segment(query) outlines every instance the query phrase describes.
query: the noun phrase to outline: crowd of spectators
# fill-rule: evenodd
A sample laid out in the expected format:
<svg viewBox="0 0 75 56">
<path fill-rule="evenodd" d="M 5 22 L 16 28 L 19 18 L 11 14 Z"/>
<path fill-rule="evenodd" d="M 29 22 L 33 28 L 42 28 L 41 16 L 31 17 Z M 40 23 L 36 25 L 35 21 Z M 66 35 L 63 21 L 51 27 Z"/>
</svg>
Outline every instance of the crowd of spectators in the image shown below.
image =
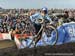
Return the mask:
<svg viewBox="0 0 75 56">
<path fill-rule="evenodd" d="M 5 9 L 5 13 L 4 11 L 1 11 L 2 9 L 0 11 L 0 33 L 9 33 L 11 31 L 17 31 L 15 32 L 19 34 L 24 33 L 30 31 L 34 32 L 32 31 L 34 31 L 35 33 L 34 28 L 29 18 L 29 13 L 31 10 L 34 14 L 35 11 L 40 11 L 40 9 L 35 10 L 37 9 L 30 9 L 32 10 L 26 9 L 27 10 L 22 9 L 18 10 L 19 9 Z M 59 10 L 61 9 L 52 9 L 50 10 L 49 10 L 48 14 L 51 16 L 53 13 L 64 13 L 64 16 L 58 16 L 58 18 L 63 17 L 64 18 L 64 22 L 68 22 L 72 20 L 73 22 L 75 19 L 75 10 L 74 9 L 70 10 L 71 9 L 67 10 L 61 10 L 63 9 Z M 52 19 L 53 19 L 54 18 L 52 18 Z M 32 28 L 31 29 L 31 27 L 32 27 Z M 34 30 L 32 30 L 32 29 L 33 29 Z M 50 18 L 51 18 L 51 17 L 50 17 Z"/>
<path fill-rule="evenodd" d="M 9 33 L 11 31 L 15 31 L 13 32 L 19 34 L 23 33 L 27 33 L 33 29 L 32 26 L 31 22 L 28 15 L 21 16 L 23 15 L 17 16 L 11 16 L 7 15 L 6 17 L 5 15 L 1 17 L 0 20 L 0 33 Z M 31 30 L 31 28 L 32 28 L 32 29 Z"/>
</svg>

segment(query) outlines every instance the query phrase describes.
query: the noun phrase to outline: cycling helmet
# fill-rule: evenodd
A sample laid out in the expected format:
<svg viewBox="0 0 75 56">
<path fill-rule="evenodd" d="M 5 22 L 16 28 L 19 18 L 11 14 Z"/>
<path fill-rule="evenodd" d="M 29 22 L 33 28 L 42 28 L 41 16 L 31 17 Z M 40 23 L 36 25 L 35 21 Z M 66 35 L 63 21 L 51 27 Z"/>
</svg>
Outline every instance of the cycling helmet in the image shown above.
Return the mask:
<svg viewBox="0 0 75 56">
<path fill-rule="evenodd" d="M 44 11 L 46 15 L 48 13 L 48 9 L 45 7 L 44 8 L 43 6 L 42 11 Z"/>
</svg>

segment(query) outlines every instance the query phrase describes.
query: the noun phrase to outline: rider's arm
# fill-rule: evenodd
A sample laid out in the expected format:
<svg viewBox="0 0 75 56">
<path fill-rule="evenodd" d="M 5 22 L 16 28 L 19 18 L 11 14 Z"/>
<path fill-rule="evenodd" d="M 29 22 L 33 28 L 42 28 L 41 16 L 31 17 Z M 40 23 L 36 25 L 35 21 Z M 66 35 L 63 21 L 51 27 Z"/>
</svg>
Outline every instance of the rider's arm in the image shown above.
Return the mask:
<svg viewBox="0 0 75 56">
<path fill-rule="evenodd" d="M 36 13 L 36 14 L 30 16 L 30 20 L 33 22 L 35 22 L 37 16 L 38 18 L 39 14 L 40 13 Z"/>
<path fill-rule="evenodd" d="M 46 14 L 46 19 L 51 23 L 52 23 L 52 19 L 47 15 Z"/>
</svg>

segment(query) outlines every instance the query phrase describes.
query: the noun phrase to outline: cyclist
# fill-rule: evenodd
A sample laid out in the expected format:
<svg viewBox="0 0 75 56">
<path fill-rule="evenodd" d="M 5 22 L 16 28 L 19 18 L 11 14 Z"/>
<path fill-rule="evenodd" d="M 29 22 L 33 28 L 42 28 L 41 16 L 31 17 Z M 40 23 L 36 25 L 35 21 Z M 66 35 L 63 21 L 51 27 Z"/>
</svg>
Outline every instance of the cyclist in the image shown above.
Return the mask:
<svg viewBox="0 0 75 56">
<path fill-rule="evenodd" d="M 41 27 L 41 25 L 38 21 L 38 19 L 44 18 L 42 19 L 44 19 L 48 22 L 51 22 L 52 21 L 48 14 L 48 9 L 45 7 L 44 6 L 41 10 L 41 14 L 40 12 L 36 12 L 32 15 L 30 17 L 31 20 L 34 25 L 34 26 L 36 30 L 36 34 L 37 34 Z M 31 12 L 31 14 L 32 14 L 32 13 Z"/>
</svg>

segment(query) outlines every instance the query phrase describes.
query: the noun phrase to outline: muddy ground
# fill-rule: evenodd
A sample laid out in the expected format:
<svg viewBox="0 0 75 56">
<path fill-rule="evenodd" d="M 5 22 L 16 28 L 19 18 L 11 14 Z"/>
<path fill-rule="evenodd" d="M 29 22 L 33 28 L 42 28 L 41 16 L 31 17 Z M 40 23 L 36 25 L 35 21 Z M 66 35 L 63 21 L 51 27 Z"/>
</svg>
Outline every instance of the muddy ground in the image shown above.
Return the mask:
<svg viewBox="0 0 75 56">
<path fill-rule="evenodd" d="M 53 56 L 49 54 L 56 53 L 66 53 L 70 54 L 71 53 L 73 55 L 66 55 L 69 56 L 75 56 L 75 43 L 67 43 L 69 44 L 65 44 L 58 46 L 48 46 L 42 47 L 32 48 L 28 49 L 30 48 L 21 49 L 21 50 L 16 49 L 16 46 L 14 45 L 13 44 L 11 48 L 11 46 L 8 48 L 1 48 L 0 51 L 0 56 Z M 3 44 L 6 46 L 8 45 L 12 45 L 10 44 L 6 44 L 2 43 Z M 8 41 L 4 43 L 10 42 Z M 64 56 L 66 56 L 65 54 Z M 1 44 L 1 41 L 0 43 Z M 55 54 L 55 56 L 56 56 L 56 55 Z M 60 54 L 60 56 L 61 56 L 61 55 Z"/>
</svg>

